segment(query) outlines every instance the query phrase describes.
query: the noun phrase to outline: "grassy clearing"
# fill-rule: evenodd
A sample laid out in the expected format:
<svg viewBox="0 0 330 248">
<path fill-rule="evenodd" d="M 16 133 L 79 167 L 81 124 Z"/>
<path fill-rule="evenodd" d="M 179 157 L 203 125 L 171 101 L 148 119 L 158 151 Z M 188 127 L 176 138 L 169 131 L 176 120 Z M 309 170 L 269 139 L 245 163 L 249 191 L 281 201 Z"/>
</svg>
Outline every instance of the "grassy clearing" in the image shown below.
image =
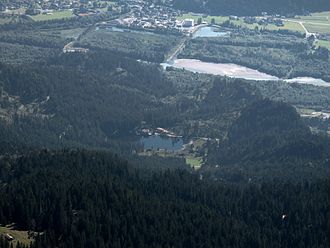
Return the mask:
<svg viewBox="0 0 330 248">
<path fill-rule="evenodd" d="M 71 10 L 65 10 L 63 11 L 56 11 L 49 15 L 45 14 L 40 14 L 35 16 L 31 16 L 31 18 L 35 21 L 42 21 L 58 19 L 62 19 L 74 17 L 74 15 Z"/>
<path fill-rule="evenodd" d="M 196 170 L 200 169 L 202 165 L 203 160 L 202 157 L 197 157 L 187 156 L 186 159 L 186 163 L 192 167 Z"/>
<path fill-rule="evenodd" d="M 317 47 L 322 46 L 320 47 L 324 47 L 330 50 L 330 41 L 324 40 L 317 40 L 315 44 Z"/>
<path fill-rule="evenodd" d="M 7 225 L 9 226 L 5 226 L 7 227 L 0 226 L 0 234 L 4 235 L 7 234 L 11 235 L 14 239 L 11 243 L 13 243 L 13 246 L 16 247 L 17 243 L 18 242 L 19 242 L 25 245 L 29 245 L 29 244 L 34 241 L 28 237 L 28 232 L 26 231 L 16 230 L 11 226 Z"/>
</svg>

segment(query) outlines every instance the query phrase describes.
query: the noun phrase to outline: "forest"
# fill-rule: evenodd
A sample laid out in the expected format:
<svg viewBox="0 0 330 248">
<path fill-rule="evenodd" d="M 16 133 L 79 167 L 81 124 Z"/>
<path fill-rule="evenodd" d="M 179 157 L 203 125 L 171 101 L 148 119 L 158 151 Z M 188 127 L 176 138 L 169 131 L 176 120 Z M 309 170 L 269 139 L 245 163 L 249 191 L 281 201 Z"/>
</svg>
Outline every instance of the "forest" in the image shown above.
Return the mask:
<svg viewBox="0 0 330 248">
<path fill-rule="evenodd" d="M 211 166 L 205 166 L 203 171 L 213 177 L 235 182 L 246 181 L 252 181 L 256 182 L 265 181 L 294 181 L 299 182 L 313 178 L 328 178 L 330 174 L 329 160 L 330 146 L 330 141 L 328 137 L 320 135 L 313 135 L 310 130 L 293 107 L 285 103 L 271 101 L 266 99 L 253 103 L 241 111 L 241 115 L 234 121 L 227 134 L 227 139 L 221 141 L 218 146 L 208 144 L 208 163 Z"/>
<path fill-rule="evenodd" d="M 281 0 L 277 1 L 271 0 L 248 0 L 250 1 L 242 0 L 234 0 L 230 1 L 222 0 L 208 0 L 204 1 L 200 0 L 174 0 L 174 5 L 176 8 L 194 12 L 199 13 L 208 13 L 212 15 L 235 15 L 244 16 L 251 15 L 249 16 L 261 15 L 263 11 L 272 14 L 280 14 L 284 15 L 293 14 L 301 14 L 311 12 L 318 12 L 323 11 L 330 10 L 330 5 L 329 1 L 325 0 L 315 0 L 311 1 L 305 0 Z"/>
<path fill-rule="evenodd" d="M 16 158 L 7 156 L 1 159 L 0 175 L 1 183 L 0 222 L 5 224 L 15 222 L 18 228 L 25 230 L 32 230 L 37 233 L 36 240 L 30 247 L 252 247 L 329 247 L 329 196 L 330 184 L 328 180 L 307 182 L 299 184 L 283 183 L 273 183 L 256 185 L 234 186 L 202 180 L 198 175 L 182 170 L 168 171 L 154 174 L 149 177 L 141 177 L 140 171 L 133 168 L 130 164 L 110 153 L 79 150 L 66 150 L 55 152 L 45 150 L 34 152 Z M 0 242 L 1 247 L 9 247 L 5 242 Z"/>
<path fill-rule="evenodd" d="M 114 51 L 122 55 L 151 62 L 157 62 L 161 63 L 165 60 L 165 56 L 179 43 L 181 37 L 172 35 L 164 35 L 148 32 L 131 30 L 131 31 L 124 30 L 120 31 L 112 31 L 105 29 L 100 29 L 96 30 L 91 30 L 79 40 L 76 46 L 85 47 L 94 49 Z"/>
</svg>

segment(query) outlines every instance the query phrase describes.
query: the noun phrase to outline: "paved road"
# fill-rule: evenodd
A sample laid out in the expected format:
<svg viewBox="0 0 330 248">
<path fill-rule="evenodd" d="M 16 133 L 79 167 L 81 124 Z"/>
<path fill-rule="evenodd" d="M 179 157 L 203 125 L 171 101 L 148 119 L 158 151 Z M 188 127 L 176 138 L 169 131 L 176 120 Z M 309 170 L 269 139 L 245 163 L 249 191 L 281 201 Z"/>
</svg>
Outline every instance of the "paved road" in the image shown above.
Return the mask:
<svg viewBox="0 0 330 248">
<path fill-rule="evenodd" d="M 166 62 L 170 62 L 174 60 L 177 56 L 184 48 L 186 44 L 186 42 L 190 39 L 188 38 L 184 38 L 179 45 L 175 51 L 167 58 Z"/>
<path fill-rule="evenodd" d="M 166 60 L 167 64 L 168 63 L 174 60 L 177 56 L 184 48 L 187 42 L 191 39 L 192 39 L 192 35 L 196 32 L 201 28 L 206 26 L 208 25 L 202 24 L 201 25 L 194 27 L 191 32 L 191 36 L 188 36 L 182 39 L 182 40 L 177 47 L 174 52 L 170 54 Z"/>
</svg>

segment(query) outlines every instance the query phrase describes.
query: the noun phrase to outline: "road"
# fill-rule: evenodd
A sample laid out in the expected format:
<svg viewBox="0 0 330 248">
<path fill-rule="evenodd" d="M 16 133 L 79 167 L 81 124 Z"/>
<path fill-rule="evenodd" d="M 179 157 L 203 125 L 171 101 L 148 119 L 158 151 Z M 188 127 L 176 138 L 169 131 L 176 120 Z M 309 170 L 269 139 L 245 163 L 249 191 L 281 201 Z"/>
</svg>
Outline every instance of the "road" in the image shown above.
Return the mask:
<svg viewBox="0 0 330 248">
<path fill-rule="evenodd" d="M 190 38 L 184 38 L 180 43 L 174 52 L 167 58 L 166 62 L 169 63 L 173 61 L 174 61 L 174 60 L 177 56 L 184 48 L 186 43 L 189 39 Z"/>
<path fill-rule="evenodd" d="M 192 39 L 193 34 L 199 30 L 199 29 L 208 25 L 205 24 L 201 24 L 203 25 L 199 25 L 193 28 L 190 33 L 190 36 L 188 36 L 182 39 L 182 40 L 174 51 L 174 52 L 170 54 L 166 60 L 166 63 L 170 63 L 174 61 L 177 56 L 184 48 L 187 42 Z"/>
</svg>

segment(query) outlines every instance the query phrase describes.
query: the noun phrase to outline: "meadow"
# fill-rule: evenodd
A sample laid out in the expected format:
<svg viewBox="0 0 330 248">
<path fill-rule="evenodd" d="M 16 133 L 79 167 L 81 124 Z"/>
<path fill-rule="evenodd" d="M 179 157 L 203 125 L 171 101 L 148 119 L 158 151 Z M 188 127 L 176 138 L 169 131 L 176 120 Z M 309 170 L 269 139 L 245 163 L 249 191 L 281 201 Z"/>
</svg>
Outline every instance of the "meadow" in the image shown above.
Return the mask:
<svg viewBox="0 0 330 248">
<path fill-rule="evenodd" d="M 29 232 L 21 230 L 17 230 L 11 225 L 7 225 L 9 226 L 0 226 L 0 235 L 4 235 L 8 234 L 12 236 L 15 239 L 10 243 L 14 246 L 12 247 L 16 247 L 18 242 L 25 245 L 29 245 L 33 240 L 34 239 L 29 238 L 28 233 Z"/>
<path fill-rule="evenodd" d="M 326 12 L 312 13 L 311 15 L 305 16 L 298 16 L 289 20 L 293 21 L 298 21 L 303 23 L 303 24 L 309 32 L 314 33 L 319 33 L 321 34 L 330 33 L 330 11 Z"/>
<path fill-rule="evenodd" d="M 50 14 L 40 14 L 30 17 L 35 21 L 45 21 L 49 20 L 62 19 L 74 17 L 74 15 L 71 10 L 64 10 L 60 11 L 55 11 Z"/>
</svg>

